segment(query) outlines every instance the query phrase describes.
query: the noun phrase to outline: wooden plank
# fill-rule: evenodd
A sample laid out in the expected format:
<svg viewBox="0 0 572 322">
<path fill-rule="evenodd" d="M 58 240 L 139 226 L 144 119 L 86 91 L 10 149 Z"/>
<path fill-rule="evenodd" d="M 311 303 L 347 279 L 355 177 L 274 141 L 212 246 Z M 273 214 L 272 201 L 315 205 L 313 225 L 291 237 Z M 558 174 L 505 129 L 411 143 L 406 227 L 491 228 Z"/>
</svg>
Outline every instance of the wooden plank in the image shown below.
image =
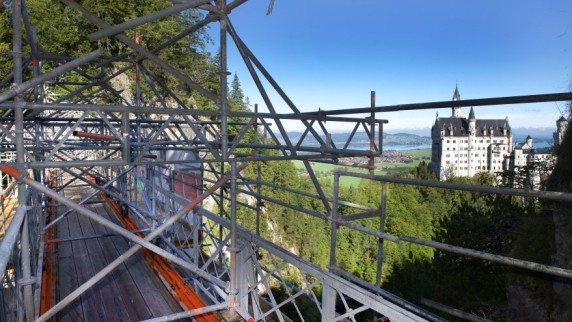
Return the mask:
<svg viewBox="0 0 572 322">
<path fill-rule="evenodd" d="M 131 321 L 139 321 L 153 317 L 146 304 L 136 285 L 128 271 L 126 266 L 122 264 L 111 273 L 112 278 L 115 282 L 117 286 L 117 291 L 119 292 L 123 310 L 127 313 Z M 109 237 L 105 238 L 99 238 L 98 242 L 103 250 L 103 254 L 107 264 L 116 259 L 119 255 L 114 244 L 119 241 L 124 241 L 122 237 Z M 94 231 L 98 234 L 104 234 L 109 233 L 109 230 L 98 224 L 94 223 L 93 225 Z M 104 210 L 101 214 L 105 214 Z"/>
<path fill-rule="evenodd" d="M 60 312 L 57 316 L 57 321 L 136 321 L 165 315 L 182 310 L 173 299 L 160 279 L 148 265 L 141 251 L 109 274 L 97 284 Z M 62 299 L 116 258 L 131 246 L 125 238 L 117 236 L 62 242 L 58 243 L 58 290 L 58 300 Z M 110 230 L 74 212 L 57 224 L 58 232 L 57 237 L 61 239 L 111 233 Z M 73 200 L 77 201 L 89 191 L 83 187 L 71 186 L 61 192 Z M 104 217 L 118 223 L 114 214 L 110 214 L 110 209 L 102 204 L 93 204 L 90 208 Z M 58 207 L 59 213 L 67 209 L 64 207 Z"/>
<path fill-rule="evenodd" d="M 57 244 L 57 300 L 60 301 L 78 287 L 77 274 L 72 251 L 71 242 L 63 242 Z M 57 321 L 67 322 L 82 321 L 84 320 L 83 312 L 80 299 L 76 299 L 59 312 L 56 317 Z M 68 224 L 68 219 L 66 218 L 57 222 L 58 236 L 60 238 L 69 238 L 70 234 Z"/>
<path fill-rule="evenodd" d="M 76 240 L 71 242 L 74 256 L 74 261 L 79 285 L 84 283 L 95 274 L 92 265 L 89 253 L 88 253 L 85 240 Z M 106 321 L 105 313 L 102 307 L 102 300 L 97 287 L 91 287 L 80 296 L 86 321 Z M 82 216 L 74 212 L 68 218 L 70 233 L 71 237 L 82 237 L 83 235 L 79 221 Z"/>
<path fill-rule="evenodd" d="M 132 277 L 135 281 L 139 290 L 148 306 L 151 312 L 155 317 L 182 311 L 165 288 L 165 286 L 160 280 L 153 270 L 149 267 L 142 252 L 139 252 L 131 258 L 125 263 Z M 129 249 L 130 247 L 129 243 L 122 237 L 117 237 L 114 244 L 118 252 L 122 253 Z"/>
<path fill-rule="evenodd" d="M 96 299 L 95 303 L 100 309 L 98 311 L 98 315 L 93 317 L 92 321 L 118 321 L 122 319 L 120 314 L 125 312 L 119 309 L 112 309 L 114 300 L 116 301 L 112 288 L 113 286 L 113 282 L 108 275 L 91 288 Z M 103 251 L 98 242 L 97 239 L 85 239 L 84 241 L 85 247 L 89 261 L 91 273 L 90 277 L 94 275 L 106 266 L 105 260 L 103 257 Z M 78 216 L 81 231 L 84 236 L 95 235 L 91 220 L 84 216 Z M 108 309 L 108 303 L 110 306 Z"/>
<path fill-rule="evenodd" d="M 119 292 L 114 273 L 113 272 L 105 277 L 94 287 L 97 287 L 101 295 L 102 301 L 102 306 L 105 311 L 105 316 L 108 321 L 130 321 L 129 315 L 124 308 L 125 305 Z M 108 264 L 107 260 L 105 259 L 104 250 L 101 246 L 98 239 L 86 239 L 86 245 L 92 264 L 94 272 L 98 272 Z M 94 235 L 98 234 L 94 228 L 95 225 L 99 225 L 84 217 L 80 221 L 82 232 L 86 235 Z M 99 207 L 93 207 L 93 210 L 97 212 Z"/>
</svg>

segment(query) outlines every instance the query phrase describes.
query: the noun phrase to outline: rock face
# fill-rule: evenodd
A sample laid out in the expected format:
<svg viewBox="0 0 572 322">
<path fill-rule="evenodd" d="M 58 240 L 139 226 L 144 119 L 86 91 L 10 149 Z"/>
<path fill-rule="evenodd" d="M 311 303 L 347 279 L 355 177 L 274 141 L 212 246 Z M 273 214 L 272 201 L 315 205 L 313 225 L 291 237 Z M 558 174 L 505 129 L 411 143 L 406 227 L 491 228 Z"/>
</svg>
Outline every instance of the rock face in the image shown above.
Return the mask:
<svg viewBox="0 0 572 322">
<path fill-rule="evenodd" d="M 555 277 L 537 274 L 530 274 L 530 276 L 519 275 L 510 281 L 507 287 L 507 317 L 509 321 L 572 321 L 572 279 Z M 572 203 L 566 202 L 543 202 L 542 205 L 545 210 L 540 216 L 545 216 L 544 220 L 552 226 L 548 231 L 550 236 L 542 238 L 546 243 L 544 252 L 550 253 L 546 264 L 567 269 L 572 269 Z M 548 183 L 548 190 L 572 193 L 572 131 L 567 131 L 561 144 L 557 149 L 558 159 L 551 177 Z"/>
</svg>

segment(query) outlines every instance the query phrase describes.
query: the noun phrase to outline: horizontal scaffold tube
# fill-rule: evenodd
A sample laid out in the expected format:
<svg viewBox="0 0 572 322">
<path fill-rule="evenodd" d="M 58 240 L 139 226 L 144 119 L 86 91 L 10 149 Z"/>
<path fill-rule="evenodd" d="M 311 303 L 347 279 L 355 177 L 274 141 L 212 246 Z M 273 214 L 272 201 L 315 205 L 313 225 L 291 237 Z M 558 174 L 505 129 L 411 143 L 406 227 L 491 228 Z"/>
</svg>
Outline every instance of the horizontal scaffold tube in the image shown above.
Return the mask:
<svg viewBox="0 0 572 322">
<path fill-rule="evenodd" d="M 84 132 L 75 130 L 77 131 L 72 131 L 73 136 L 78 137 L 95 139 L 100 140 L 107 141 L 118 140 L 114 136 L 102 134 Z"/>
<path fill-rule="evenodd" d="M 69 62 L 61 66 L 55 68 L 41 75 L 21 84 L 12 86 L 9 89 L 2 93 L 0 93 L 0 103 L 15 96 L 23 93 L 27 90 L 31 88 L 39 85 L 51 79 L 76 68 L 89 62 L 100 56 L 99 51 L 94 51 Z"/>
<path fill-rule="evenodd" d="M 472 185 L 426 180 L 395 177 L 389 176 L 379 176 L 352 172 L 336 170 L 341 176 L 348 176 L 385 182 L 421 186 L 465 191 L 482 193 L 499 194 L 538 198 L 559 201 L 572 201 L 572 193 L 559 192 L 553 191 L 546 191 L 522 189 Z"/>
<path fill-rule="evenodd" d="M 572 93 L 558 93 L 531 95 L 505 97 L 491 98 L 450 101 L 444 101 L 421 103 L 404 104 L 374 107 L 373 112 L 389 112 L 413 110 L 459 107 L 468 106 L 480 106 L 503 105 L 514 104 L 537 103 L 545 102 L 568 101 L 572 100 Z M 346 115 L 368 113 L 372 112 L 372 107 L 364 107 L 362 108 L 353 108 L 333 110 L 322 110 L 314 112 L 306 112 L 302 115 Z"/>
</svg>

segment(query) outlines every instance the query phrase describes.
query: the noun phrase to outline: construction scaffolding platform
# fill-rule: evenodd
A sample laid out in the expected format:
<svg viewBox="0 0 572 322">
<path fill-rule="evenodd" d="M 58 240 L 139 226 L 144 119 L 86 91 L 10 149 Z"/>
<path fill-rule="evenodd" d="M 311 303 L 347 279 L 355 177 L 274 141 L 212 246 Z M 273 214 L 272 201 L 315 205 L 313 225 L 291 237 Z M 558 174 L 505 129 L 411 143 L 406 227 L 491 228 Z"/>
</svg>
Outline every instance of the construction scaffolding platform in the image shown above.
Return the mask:
<svg viewBox="0 0 572 322">
<path fill-rule="evenodd" d="M 90 289 L 57 314 L 56 321 L 139 321 L 183 311 L 167 290 L 168 287 L 152 269 L 147 262 L 143 253 L 139 252 L 117 268 L 100 282 L 97 287 Z M 57 232 L 56 239 L 46 241 L 46 243 L 55 243 L 56 265 L 56 302 L 60 301 L 123 253 L 130 247 L 128 240 L 115 234 L 106 228 L 75 212 L 71 213 L 57 223 Z M 120 223 L 111 209 L 105 205 L 105 200 L 96 197 L 87 208 L 120 226 Z M 77 202 L 84 198 L 91 189 L 85 185 L 70 185 L 60 193 Z M 65 207 L 58 206 L 56 211 L 63 212 Z"/>
<path fill-rule="evenodd" d="M 390 321 L 445 321 L 425 304 L 413 303 L 380 287 L 385 246 L 410 244 L 557 277 L 572 278 L 572 268 L 558 267 L 433 241 L 426 237 L 387 232 L 385 228 L 387 185 L 408 185 L 570 202 L 572 193 L 475 186 L 375 175 L 375 160 L 383 155 L 383 135 L 386 112 L 427 109 L 572 100 L 572 93 L 560 93 L 384 106 L 378 106 L 372 91 L 370 107 L 301 112 L 247 45 L 232 24 L 231 16 L 246 0 L 223 0 L 149 1 L 161 7 L 146 6 L 134 15 L 113 23 L 87 1 L 59 0 L 33 11 L 29 6 L 49 2 L 13 0 L 9 2 L 12 33 L 12 70 L 0 76 L 0 188 L 2 203 L 0 258 L 0 321 L 170 321 L 190 318 L 199 321 L 360 321 L 361 316 Z M 273 236 L 264 236 L 262 227 L 275 225 L 269 217 L 292 213 L 292 224 L 321 227 L 326 246 L 317 251 L 326 259 L 317 265 Z M 231 109 L 229 101 L 227 53 L 232 40 L 264 101 L 251 111 Z M 365 256 L 375 271 L 365 280 L 339 267 L 338 243 L 344 236 L 341 230 L 369 239 L 371 247 Z M 81 53 L 72 55 L 64 50 L 69 44 L 57 44 L 63 52 L 51 52 L 41 47 L 43 30 L 35 30 L 34 18 L 56 15 L 74 28 L 48 30 L 61 38 L 74 30 Z M 380 196 L 374 207 L 343 200 L 338 181 L 342 175 L 364 179 L 379 188 Z M 194 61 L 209 55 L 194 50 L 190 41 L 208 25 L 216 25 L 220 37 L 216 41 L 219 54 L 206 64 Z M 176 32 L 162 35 L 151 45 L 141 42 L 136 28 L 175 16 Z M 335 170 L 333 185 L 323 183 L 315 166 L 323 164 L 352 164 L 370 174 Z M 294 185 L 280 172 L 294 159 L 304 168 L 304 187 Z M 332 139 L 332 132 L 341 126 L 353 129 L 344 143 Z M 287 131 L 289 121 L 305 129 L 296 138 Z M 167 48 L 183 55 L 175 61 L 163 55 Z M 367 145 L 356 145 L 357 132 L 363 133 Z M 277 113 L 277 105 L 288 107 L 291 112 Z M 364 219 L 374 223 L 376 230 L 364 224 Z M 132 2 L 119 1 L 128 9 Z M 280 210 L 269 214 L 270 205 Z M 392 219 L 401 220 L 397 212 Z"/>
</svg>

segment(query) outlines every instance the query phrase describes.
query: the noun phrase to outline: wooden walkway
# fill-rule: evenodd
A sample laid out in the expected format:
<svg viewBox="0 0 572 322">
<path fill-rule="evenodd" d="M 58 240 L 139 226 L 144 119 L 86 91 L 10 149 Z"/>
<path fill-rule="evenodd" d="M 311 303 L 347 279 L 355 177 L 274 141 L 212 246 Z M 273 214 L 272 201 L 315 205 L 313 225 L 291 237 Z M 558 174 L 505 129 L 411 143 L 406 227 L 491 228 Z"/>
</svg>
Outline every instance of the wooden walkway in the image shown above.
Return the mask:
<svg viewBox="0 0 572 322">
<path fill-rule="evenodd" d="M 180 307 L 172 298 L 159 278 L 146 263 L 143 253 L 139 252 L 119 267 L 63 310 L 57 316 L 57 321 L 137 321 L 182 311 Z M 108 229 L 92 221 L 86 217 L 73 212 L 68 217 L 57 224 L 57 238 L 63 241 L 57 242 L 57 262 L 56 297 L 58 302 L 128 249 L 130 245 L 126 239 L 120 236 L 92 238 L 67 241 L 62 240 L 112 233 Z M 67 197 L 77 201 L 89 192 L 90 188 L 78 186 L 68 188 Z M 103 203 L 94 203 L 88 207 L 95 212 L 117 223 L 118 222 Z M 73 196 L 68 192 L 73 190 Z M 96 197 L 92 200 L 101 200 Z M 58 214 L 62 211 L 60 207 Z"/>
</svg>

